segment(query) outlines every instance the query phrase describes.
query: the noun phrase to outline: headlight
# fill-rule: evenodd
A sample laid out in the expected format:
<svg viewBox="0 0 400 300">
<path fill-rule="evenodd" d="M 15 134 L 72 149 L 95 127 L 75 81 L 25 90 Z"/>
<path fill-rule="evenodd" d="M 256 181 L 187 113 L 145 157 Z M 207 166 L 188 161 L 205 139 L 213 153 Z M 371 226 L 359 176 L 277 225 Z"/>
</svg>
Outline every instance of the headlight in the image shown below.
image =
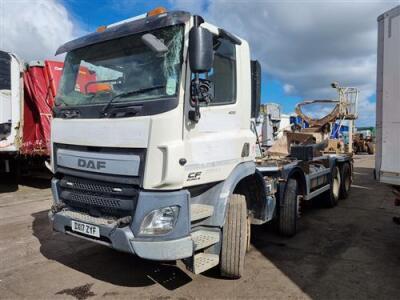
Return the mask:
<svg viewBox="0 0 400 300">
<path fill-rule="evenodd" d="M 143 220 L 141 224 L 139 234 L 142 235 L 161 235 L 165 234 L 169 232 L 174 228 L 179 212 L 179 206 L 171 206 L 152 211 L 148 214 L 146 216 Z"/>
</svg>

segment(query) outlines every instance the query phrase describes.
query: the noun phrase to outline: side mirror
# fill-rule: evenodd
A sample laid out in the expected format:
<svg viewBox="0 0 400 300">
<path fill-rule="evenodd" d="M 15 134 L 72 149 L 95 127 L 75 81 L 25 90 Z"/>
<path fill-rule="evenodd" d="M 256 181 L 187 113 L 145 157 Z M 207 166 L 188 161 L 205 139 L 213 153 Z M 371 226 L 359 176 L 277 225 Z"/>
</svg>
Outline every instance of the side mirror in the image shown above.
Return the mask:
<svg viewBox="0 0 400 300">
<path fill-rule="evenodd" d="M 191 71 L 194 73 L 207 73 L 212 69 L 214 57 L 213 44 L 213 34 L 206 29 L 199 26 L 195 26 L 190 30 L 189 37 L 189 60 Z"/>
<path fill-rule="evenodd" d="M 189 110 L 189 119 L 197 124 L 201 116 L 200 111 L 200 102 L 210 103 L 213 92 L 213 87 L 211 82 L 206 79 L 200 79 L 199 74 L 210 72 L 213 66 L 214 59 L 213 40 L 213 34 L 199 25 L 205 21 L 200 16 L 194 16 L 194 25 L 189 34 L 189 62 L 191 70 L 194 75 L 194 78 L 191 83 L 191 103 L 194 110 Z"/>
</svg>

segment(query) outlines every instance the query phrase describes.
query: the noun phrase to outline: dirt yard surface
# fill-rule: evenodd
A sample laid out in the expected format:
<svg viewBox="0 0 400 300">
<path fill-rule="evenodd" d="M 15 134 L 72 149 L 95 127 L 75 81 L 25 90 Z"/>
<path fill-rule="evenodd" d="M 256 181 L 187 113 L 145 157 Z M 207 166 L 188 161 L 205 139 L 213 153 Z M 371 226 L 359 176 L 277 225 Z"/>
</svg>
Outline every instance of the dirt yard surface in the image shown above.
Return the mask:
<svg viewBox="0 0 400 300">
<path fill-rule="evenodd" d="M 251 249 L 246 257 L 245 274 L 240 280 L 227 280 L 219 278 L 216 269 L 201 275 L 194 275 L 186 271 L 182 263 L 172 264 L 163 264 L 147 261 L 82 240 L 52 232 L 47 217 L 48 210 L 51 205 L 51 194 L 48 180 L 25 179 L 20 186 L 0 185 L 0 298 L 92 299 L 97 298 L 140 298 L 161 299 L 178 298 L 182 299 L 203 298 L 313 298 L 326 299 L 337 298 L 346 299 L 355 298 L 398 299 L 400 295 L 400 226 L 392 223 L 392 217 L 400 214 L 400 209 L 393 206 L 393 196 L 389 187 L 375 182 L 373 178 L 373 156 L 357 156 L 355 160 L 355 181 L 349 198 L 341 201 L 337 207 L 330 209 L 313 206 L 306 209 L 300 221 L 300 232 L 293 238 L 283 238 L 274 233 L 272 226 L 253 227 Z"/>
</svg>

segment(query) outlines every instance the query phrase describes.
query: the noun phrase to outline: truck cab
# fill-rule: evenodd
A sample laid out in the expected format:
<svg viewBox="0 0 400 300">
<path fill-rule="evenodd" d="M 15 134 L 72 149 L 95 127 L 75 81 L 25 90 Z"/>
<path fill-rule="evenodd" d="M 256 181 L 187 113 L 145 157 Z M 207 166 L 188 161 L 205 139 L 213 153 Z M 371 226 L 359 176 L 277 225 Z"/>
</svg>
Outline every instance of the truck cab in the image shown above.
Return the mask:
<svg viewBox="0 0 400 300">
<path fill-rule="evenodd" d="M 285 182 L 292 173 L 300 178 L 301 167 L 294 173 L 288 171 L 297 165 L 288 160 L 284 171 L 278 166 L 272 168 L 264 162 L 257 166 L 256 159 L 257 138 L 255 123 L 260 105 L 261 68 L 259 62 L 251 60 L 249 46 L 246 41 L 187 12 L 173 11 L 158 8 L 144 15 L 114 24 L 100 27 L 96 32 L 64 44 L 58 49 L 57 54 L 66 53 L 64 69 L 56 100 L 52 125 L 52 187 L 54 202 L 49 217 L 54 230 L 101 244 L 151 260 L 173 260 L 182 259 L 189 269 L 197 274 L 218 265 L 223 276 L 237 278 L 243 274 L 244 256 L 249 247 L 250 224 L 263 224 L 277 216 L 276 205 L 280 195 L 285 195 Z M 314 168 L 311 191 L 328 191 L 330 186 L 330 168 L 335 163 L 334 158 Z M 79 79 L 83 68 L 93 75 L 93 80 L 84 82 Z"/>
</svg>

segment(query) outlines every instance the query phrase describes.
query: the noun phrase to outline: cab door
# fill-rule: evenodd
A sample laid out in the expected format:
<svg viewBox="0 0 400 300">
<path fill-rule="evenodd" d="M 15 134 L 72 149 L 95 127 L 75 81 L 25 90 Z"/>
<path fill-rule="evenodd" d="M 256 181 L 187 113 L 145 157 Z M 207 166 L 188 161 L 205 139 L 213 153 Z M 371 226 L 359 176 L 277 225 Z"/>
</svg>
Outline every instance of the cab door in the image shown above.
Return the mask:
<svg viewBox="0 0 400 300">
<path fill-rule="evenodd" d="M 250 109 L 243 111 L 241 102 L 249 100 L 241 98 L 238 74 L 248 74 L 248 82 L 250 82 L 250 71 L 240 63 L 240 51 L 242 46 L 236 45 L 225 39 L 214 39 L 214 62 L 212 70 L 206 77 L 213 82 L 214 90 L 214 95 L 209 104 L 202 104 L 200 108 L 201 117 L 197 123 L 189 120 L 189 110 L 193 110 L 190 99 L 190 91 L 185 98 L 185 128 L 184 136 L 187 161 L 185 168 L 185 186 L 202 184 L 210 182 L 215 182 L 226 179 L 235 166 L 249 156 L 249 149 L 244 149 L 250 131 Z"/>
</svg>

